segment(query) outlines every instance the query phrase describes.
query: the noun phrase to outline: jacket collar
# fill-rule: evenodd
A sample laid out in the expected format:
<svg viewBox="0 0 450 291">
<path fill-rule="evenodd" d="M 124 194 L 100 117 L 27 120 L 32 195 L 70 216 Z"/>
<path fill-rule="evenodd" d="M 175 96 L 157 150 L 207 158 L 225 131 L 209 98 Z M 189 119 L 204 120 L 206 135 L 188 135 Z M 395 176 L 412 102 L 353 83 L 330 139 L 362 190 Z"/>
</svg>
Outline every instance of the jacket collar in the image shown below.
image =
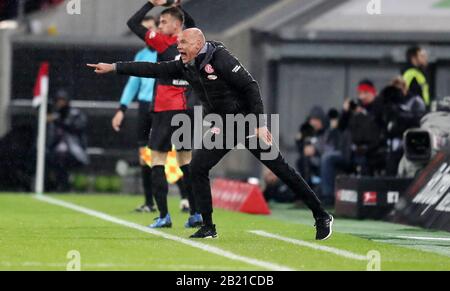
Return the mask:
<svg viewBox="0 0 450 291">
<path fill-rule="evenodd" d="M 202 69 L 210 62 L 213 57 L 214 53 L 217 51 L 218 47 L 215 43 L 211 42 L 208 42 L 205 44 L 206 48 L 205 53 L 200 55 L 197 57 L 200 64 L 200 65 L 199 69 L 201 70 Z"/>
</svg>

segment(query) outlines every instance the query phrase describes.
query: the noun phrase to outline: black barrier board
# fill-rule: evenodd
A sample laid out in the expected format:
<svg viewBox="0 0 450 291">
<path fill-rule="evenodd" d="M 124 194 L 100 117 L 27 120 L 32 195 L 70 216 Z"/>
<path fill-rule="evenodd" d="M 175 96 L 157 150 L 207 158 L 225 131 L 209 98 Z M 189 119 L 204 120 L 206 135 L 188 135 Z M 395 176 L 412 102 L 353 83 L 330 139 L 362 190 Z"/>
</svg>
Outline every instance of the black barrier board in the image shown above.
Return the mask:
<svg viewBox="0 0 450 291">
<path fill-rule="evenodd" d="M 389 214 L 393 212 L 395 205 L 399 200 L 403 193 L 410 185 L 414 179 L 389 178 L 383 177 L 376 178 L 370 177 L 357 177 L 339 176 L 336 180 L 336 216 L 363 219 L 369 218 L 370 219 L 387 220 Z"/>
<path fill-rule="evenodd" d="M 438 153 L 426 168 L 421 172 L 417 178 L 407 190 L 397 206 L 397 213 L 394 221 L 408 224 L 420 226 L 427 228 L 450 231 L 450 151 L 446 150 Z"/>
</svg>

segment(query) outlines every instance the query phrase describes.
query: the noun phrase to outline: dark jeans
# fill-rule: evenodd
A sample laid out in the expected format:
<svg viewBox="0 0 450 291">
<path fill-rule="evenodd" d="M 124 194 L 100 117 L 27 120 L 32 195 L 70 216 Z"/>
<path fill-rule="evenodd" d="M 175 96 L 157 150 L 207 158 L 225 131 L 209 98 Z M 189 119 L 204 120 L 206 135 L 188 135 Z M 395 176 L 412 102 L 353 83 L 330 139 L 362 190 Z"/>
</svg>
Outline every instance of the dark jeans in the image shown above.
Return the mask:
<svg viewBox="0 0 450 291">
<path fill-rule="evenodd" d="M 345 159 L 340 151 L 332 151 L 324 154 L 321 159 L 321 192 L 323 196 L 323 200 L 330 202 L 334 201 L 335 181 L 336 176 L 339 169 L 344 169 L 348 167 L 348 163 Z"/>
<path fill-rule="evenodd" d="M 259 160 L 273 172 L 284 183 L 295 193 L 300 197 L 313 213 L 314 217 L 320 217 L 327 214 L 322 207 L 321 203 L 313 191 L 304 180 L 292 167 L 288 165 L 279 151 L 276 151 L 277 157 L 273 160 L 263 160 L 260 154 L 270 152 L 271 148 L 264 150 L 259 142 L 255 142 L 256 137 L 245 140 L 242 144 Z M 194 152 L 193 159 L 191 163 L 192 182 L 193 190 L 198 208 L 201 214 L 210 214 L 213 212 L 209 173 L 212 168 L 231 150 L 227 149 L 213 149 L 209 150 L 204 148 Z M 226 138 L 223 130 L 221 134 L 215 135 L 210 132 L 206 135 Z M 249 149 L 250 140 L 257 144 L 256 149 Z M 248 136 L 254 133 L 247 129 Z M 235 146 L 239 143 L 235 140 L 234 144 Z"/>
<path fill-rule="evenodd" d="M 335 193 L 335 183 L 336 175 L 341 171 L 350 171 L 354 167 L 359 168 L 359 173 L 363 175 L 367 175 L 368 171 L 368 162 L 366 157 L 362 155 L 356 155 L 354 154 L 351 161 L 345 159 L 340 151 L 333 151 L 324 153 L 321 159 L 321 166 L 320 170 L 321 174 L 321 189 L 322 197 L 323 201 L 329 204 L 334 203 Z"/>
</svg>

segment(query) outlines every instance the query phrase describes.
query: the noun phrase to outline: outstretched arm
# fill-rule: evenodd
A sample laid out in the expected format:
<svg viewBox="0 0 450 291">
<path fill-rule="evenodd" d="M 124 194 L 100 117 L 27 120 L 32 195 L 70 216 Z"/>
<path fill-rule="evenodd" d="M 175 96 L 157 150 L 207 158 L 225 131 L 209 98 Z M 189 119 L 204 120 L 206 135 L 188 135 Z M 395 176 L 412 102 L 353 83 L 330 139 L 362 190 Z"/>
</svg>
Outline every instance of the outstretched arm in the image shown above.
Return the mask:
<svg viewBox="0 0 450 291">
<path fill-rule="evenodd" d="M 100 63 L 98 64 L 88 64 L 87 66 L 95 69 L 95 73 L 100 74 L 105 74 L 115 72 L 118 74 L 131 76 L 149 78 L 153 78 L 176 79 L 183 78 L 183 66 L 181 61 L 172 61 L 168 62 L 153 63 L 147 62 L 120 62 L 113 64 Z"/>
<path fill-rule="evenodd" d="M 140 38 L 145 41 L 148 30 L 145 26 L 142 25 L 142 22 L 145 17 L 149 11 L 153 9 L 154 7 L 153 3 L 149 1 L 138 11 L 128 20 L 127 25 L 131 30 L 134 33 Z"/>
</svg>

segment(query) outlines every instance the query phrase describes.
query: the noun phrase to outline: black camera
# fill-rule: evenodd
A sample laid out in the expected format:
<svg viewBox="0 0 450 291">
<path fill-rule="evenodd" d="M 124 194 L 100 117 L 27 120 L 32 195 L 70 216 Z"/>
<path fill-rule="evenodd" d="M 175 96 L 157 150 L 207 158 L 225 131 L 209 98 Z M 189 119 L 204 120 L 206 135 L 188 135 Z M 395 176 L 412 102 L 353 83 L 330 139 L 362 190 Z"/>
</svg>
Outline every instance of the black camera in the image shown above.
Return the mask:
<svg viewBox="0 0 450 291">
<path fill-rule="evenodd" d="M 357 107 L 360 106 L 361 106 L 361 104 L 360 100 L 356 99 L 357 100 L 350 100 L 350 104 L 349 102 L 350 106 L 349 107 L 350 111 L 356 111 Z"/>
<path fill-rule="evenodd" d="M 405 132 L 404 137 L 405 155 L 408 160 L 414 162 L 426 162 L 431 160 L 432 154 L 432 139 L 431 135 L 428 131 L 420 129 L 412 129 Z"/>
</svg>

